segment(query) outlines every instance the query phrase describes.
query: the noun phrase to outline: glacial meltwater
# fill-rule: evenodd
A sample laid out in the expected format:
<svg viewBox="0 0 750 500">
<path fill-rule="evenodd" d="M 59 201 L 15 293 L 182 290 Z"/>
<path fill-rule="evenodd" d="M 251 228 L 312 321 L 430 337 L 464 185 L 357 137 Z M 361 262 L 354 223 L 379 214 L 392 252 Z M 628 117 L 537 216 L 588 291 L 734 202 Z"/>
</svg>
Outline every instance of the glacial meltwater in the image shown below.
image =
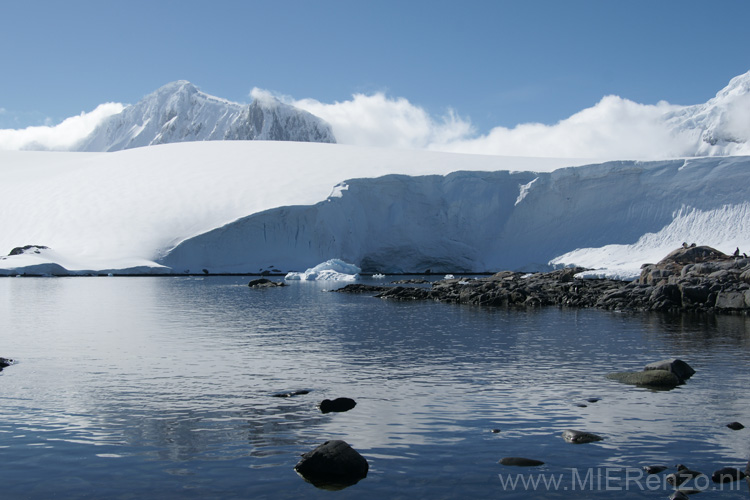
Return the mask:
<svg viewBox="0 0 750 500">
<path fill-rule="evenodd" d="M 367 296 L 324 292 L 342 283 L 297 281 L 274 289 L 250 289 L 244 277 L 94 277 L 90 278 L 0 278 L 0 356 L 17 361 L 0 372 L 0 497 L 4 499 L 224 499 L 331 498 L 340 499 L 579 498 L 666 498 L 674 491 L 665 478 L 679 463 L 705 473 L 682 487 L 703 490 L 699 498 L 748 498 L 748 482 L 712 483 L 710 473 L 723 467 L 745 468 L 750 452 L 750 317 L 691 317 L 550 308 L 520 311 L 420 302 L 391 302 Z M 317 488 L 293 471 L 300 455 L 331 439 L 343 439 L 368 460 L 370 473 L 359 483 L 337 492 Z M 670 391 L 653 391 L 605 379 L 606 373 L 640 369 L 648 363 L 674 357 L 687 361 L 697 372 L 686 384 Z M 346 412 L 320 413 L 318 402 L 339 397 L 353 398 L 357 406 Z M 601 435 L 599 443 L 569 444 L 560 435 L 568 428 Z M 503 457 L 523 457 L 545 462 L 536 468 L 500 465 Z M 647 477 L 642 466 L 667 465 L 665 472 Z M 749 427 L 733 431 L 725 425 L 736 420 Z M 273 394 L 300 391 L 284 399 Z"/>
</svg>

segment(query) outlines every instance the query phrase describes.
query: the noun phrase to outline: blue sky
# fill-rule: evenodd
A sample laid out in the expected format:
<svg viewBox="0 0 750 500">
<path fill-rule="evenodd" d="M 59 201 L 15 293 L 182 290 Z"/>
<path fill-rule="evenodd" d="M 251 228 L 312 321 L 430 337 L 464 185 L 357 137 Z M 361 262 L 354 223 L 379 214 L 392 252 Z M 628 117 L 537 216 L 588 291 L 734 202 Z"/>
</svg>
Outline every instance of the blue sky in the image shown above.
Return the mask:
<svg viewBox="0 0 750 500">
<path fill-rule="evenodd" d="M 0 39 L 0 129 L 55 123 L 109 101 L 133 103 L 162 85 L 178 79 L 188 79 L 205 92 L 239 102 L 250 102 L 254 86 L 299 99 L 312 98 L 325 103 L 350 100 L 353 94 L 382 92 L 392 98 L 403 98 L 435 117 L 451 110 L 472 123 L 478 133 L 528 122 L 556 123 L 612 94 L 643 104 L 665 100 L 673 104 L 701 104 L 716 94 L 731 78 L 750 70 L 749 1 L 741 0 L 696 1 L 692 0 L 588 0 L 460 1 L 254 1 L 130 0 L 0 1 L 2 24 Z"/>
</svg>

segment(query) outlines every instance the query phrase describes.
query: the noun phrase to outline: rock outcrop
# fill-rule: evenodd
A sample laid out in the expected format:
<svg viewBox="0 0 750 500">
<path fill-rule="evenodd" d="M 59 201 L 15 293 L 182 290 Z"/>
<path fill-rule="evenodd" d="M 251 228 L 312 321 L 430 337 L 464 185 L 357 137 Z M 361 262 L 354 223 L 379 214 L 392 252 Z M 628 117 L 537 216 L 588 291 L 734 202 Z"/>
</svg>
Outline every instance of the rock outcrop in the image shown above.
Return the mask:
<svg viewBox="0 0 750 500">
<path fill-rule="evenodd" d="M 575 275 L 585 270 L 581 268 L 568 268 L 545 273 L 531 274 L 507 271 L 481 278 L 460 278 L 446 279 L 433 283 L 431 287 L 415 286 L 372 286 L 361 284 L 349 285 L 337 291 L 348 293 L 374 293 L 376 297 L 394 300 L 427 300 L 485 306 L 529 308 L 545 306 L 596 308 L 612 310 L 729 313 L 750 314 L 750 258 L 726 255 L 707 246 L 686 246 L 671 253 L 658 263 L 644 265 L 639 279 L 631 282 L 607 279 L 578 279 Z"/>
</svg>

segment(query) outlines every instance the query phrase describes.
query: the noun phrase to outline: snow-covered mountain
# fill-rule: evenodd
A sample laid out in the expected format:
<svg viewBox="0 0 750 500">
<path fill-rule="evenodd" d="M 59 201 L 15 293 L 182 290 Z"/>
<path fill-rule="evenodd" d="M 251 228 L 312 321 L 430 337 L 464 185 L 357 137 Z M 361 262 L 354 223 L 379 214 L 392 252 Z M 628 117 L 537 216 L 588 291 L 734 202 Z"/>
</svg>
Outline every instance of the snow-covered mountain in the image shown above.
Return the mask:
<svg viewBox="0 0 750 500">
<path fill-rule="evenodd" d="M 172 144 L 107 153 L 79 153 L 12 151 L 0 152 L 0 249 L 39 245 L 0 259 L 0 274 L 34 273 L 143 272 L 256 272 L 264 270 L 301 271 L 336 257 L 371 272 L 446 272 L 544 269 L 553 264 L 614 267 L 618 274 L 637 273 L 640 263 L 657 260 L 683 242 L 707 244 L 729 253 L 750 248 L 750 157 L 719 157 L 651 162 L 622 161 L 584 166 L 581 160 L 496 157 L 293 142 L 247 141 L 215 141 Z"/>
<path fill-rule="evenodd" d="M 695 151 L 690 151 L 689 156 L 725 155 L 744 154 L 750 153 L 750 71 L 732 79 L 726 87 L 718 92 L 715 97 L 704 104 L 688 106 L 666 114 L 663 119 L 674 134 L 684 134 L 694 136 Z"/>
<path fill-rule="evenodd" d="M 271 97 L 256 99 L 249 105 L 243 105 L 205 94 L 188 81 L 177 81 L 166 85 L 119 113 L 109 117 L 96 127 L 94 131 L 71 149 L 75 151 L 115 151 L 145 146 L 178 142 L 224 140 L 267 140 L 336 143 L 329 124 L 311 114 L 281 102 Z"/>
</svg>

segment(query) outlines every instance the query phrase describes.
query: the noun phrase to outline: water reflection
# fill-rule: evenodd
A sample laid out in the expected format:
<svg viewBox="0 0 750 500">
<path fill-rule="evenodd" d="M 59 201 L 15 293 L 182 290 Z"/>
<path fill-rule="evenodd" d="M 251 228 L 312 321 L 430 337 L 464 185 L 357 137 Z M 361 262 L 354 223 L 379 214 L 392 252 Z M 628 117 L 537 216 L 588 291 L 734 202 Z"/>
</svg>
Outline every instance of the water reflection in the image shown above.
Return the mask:
<svg viewBox="0 0 750 500">
<path fill-rule="evenodd" d="M 750 403 L 745 388 L 750 373 L 749 318 L 636 315 L 551 309 L 529 312 L 484 309 L 431 303 L 402 303 L 322 292 L 325 285 L 305 283 L 269 290 L 250 290 L 242 278 L 0 279 L 0 354 L 20 360 L 0 375 L 0 448 L 20 460 L 0 474 L 3 484 L 17 484 L 29 464 L 53 477 L 62 457 L 98 458 L 102 473 L 126 469 L 131 479 L 155 462 L 165 465 L 144 474 L 147 480 L 166 489 L 185 484 L 196 497 L 264 495 L 290 498 L 314 494 L 288 481 L 300 454 L 329 439 L 343 439 L 368 458 L 372 469 L 367 479 L 340 494 L 379 497 L 399 491 L 405 496 L 495 496 L 497 461 L 503 456 L 530 456 L 545 461 L 544 471 L 554 472 L 576 467 L 630 467 L 656 463 L 685 463 L 708 470 L 726 465 L 742 466 L 750 453 L 750 443 L 724 425 L 750 415 Z M 667 393 L 626 386 L 603 378 L 609 372 L 641 369 L 646 363 L 671 357 L 686 359 L 698 371 L 685 385 Z M 559 435 L 569 428 L 602 434 L 604 441 L 573 449 Z M 356 399 L 356 407 L 345 413 L 321 414 L 316 404 L 342 397 Z M 275 393 L 305 389 L 310 392 L 287 398 L 272 397 Z M 101 488 L 96 471 L 83 480 Z M 124 476 L 121 491 L 132 488 Z"/>
</svg>

